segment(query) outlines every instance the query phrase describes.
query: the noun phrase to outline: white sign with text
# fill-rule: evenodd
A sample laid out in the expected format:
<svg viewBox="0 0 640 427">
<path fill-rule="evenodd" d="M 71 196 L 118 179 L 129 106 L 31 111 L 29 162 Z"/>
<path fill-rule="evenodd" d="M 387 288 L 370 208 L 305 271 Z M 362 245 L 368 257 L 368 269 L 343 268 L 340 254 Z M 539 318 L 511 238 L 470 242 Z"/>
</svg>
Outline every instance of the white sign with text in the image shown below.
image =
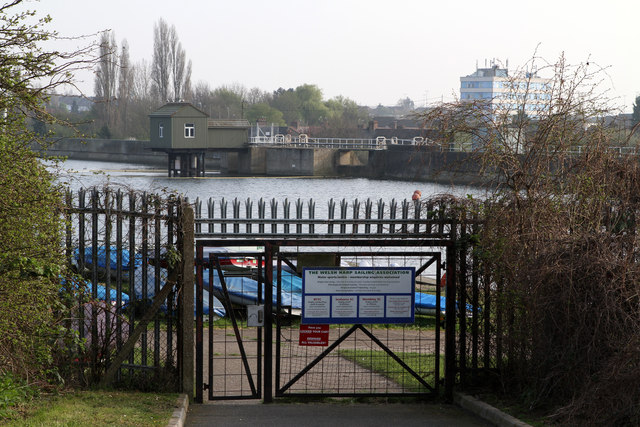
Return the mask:
<svg viewBox="0 0 640 427">
<path fill-rule="evenodd" d="M 351 268 L 303 268 L 303 300 L 302 323 L 413 323 L 414 319 L 415 284 L 415 269 L 411 267 L 388 268 L 378 267 L 363 268 L 355 267 Z"/>
</svg>

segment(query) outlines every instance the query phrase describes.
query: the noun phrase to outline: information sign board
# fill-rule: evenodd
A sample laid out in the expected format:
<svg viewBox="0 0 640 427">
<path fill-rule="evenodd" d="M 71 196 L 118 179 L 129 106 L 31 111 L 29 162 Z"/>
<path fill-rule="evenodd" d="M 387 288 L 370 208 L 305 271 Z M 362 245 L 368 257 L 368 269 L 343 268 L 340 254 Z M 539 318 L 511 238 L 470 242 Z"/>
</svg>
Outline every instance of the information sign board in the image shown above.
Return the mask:
<svg viewBox="0 0 640 427">
<path fill-rule="evenodd" d="M 415 281 L 415 268 L 409 267 L 388 268 L 384 267 L 351 267 L 347 268 L 303 268 L 302 311 L 302 324 L 389 323 L 414 323 Z"/>
</svg>

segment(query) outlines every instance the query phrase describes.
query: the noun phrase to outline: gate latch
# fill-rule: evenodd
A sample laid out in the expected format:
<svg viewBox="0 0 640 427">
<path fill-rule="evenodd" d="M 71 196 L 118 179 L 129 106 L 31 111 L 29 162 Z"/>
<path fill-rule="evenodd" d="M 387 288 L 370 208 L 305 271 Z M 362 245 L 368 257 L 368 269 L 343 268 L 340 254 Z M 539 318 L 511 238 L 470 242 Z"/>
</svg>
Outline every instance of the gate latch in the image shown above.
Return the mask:
<svg viewBox="0 0 640 427">
<path fill-rule="evenodd" d="M 264 326 L 264 305 L 247 305 L 247 326 L 252 327 L 260 327 Z"/>
</svg>

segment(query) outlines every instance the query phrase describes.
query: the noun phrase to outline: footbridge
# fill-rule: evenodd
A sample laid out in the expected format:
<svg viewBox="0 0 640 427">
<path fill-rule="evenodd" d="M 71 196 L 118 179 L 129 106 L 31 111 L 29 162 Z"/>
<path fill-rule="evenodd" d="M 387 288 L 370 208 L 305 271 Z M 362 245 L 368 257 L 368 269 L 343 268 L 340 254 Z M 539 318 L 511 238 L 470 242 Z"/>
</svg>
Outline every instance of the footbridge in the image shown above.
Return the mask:
<svg viewBox="0 0 640 427">
<path fill-rule="evenodd" d="M 357 138 L 311 137 L 305 134 L 301 134 L 297 136 L 278 134 L 271 136 L 265 136 L 263 135 L 251 137 L 249 142 L 249 146 L 267 146 L 297 148 L 321 148 L 355 150 L 386 150 L 388 146 L 411 146 L 436 145 L 434 141 L 421 137 L 415 137 L 411 139 L 400 139 L 396 137 L 387 138 L 382 136 L 372 139 Z"/>
</svg>

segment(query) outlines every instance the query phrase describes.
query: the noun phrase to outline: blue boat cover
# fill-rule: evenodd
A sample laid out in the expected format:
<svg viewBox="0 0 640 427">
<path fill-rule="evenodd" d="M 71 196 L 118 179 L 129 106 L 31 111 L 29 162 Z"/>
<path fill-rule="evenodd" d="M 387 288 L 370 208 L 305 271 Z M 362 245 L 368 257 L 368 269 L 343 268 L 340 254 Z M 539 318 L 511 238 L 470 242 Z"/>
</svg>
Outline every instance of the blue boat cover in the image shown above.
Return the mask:
<svg viewBox="0 0 640 427">
<path fill-rule="evenodd" d="M 437 299 L 436 295 L 428 294 L 419 292 L 415 292 L 415 304 L 416 310 L 423 309 L 431 309 L 436 310 L 436 305 Z M 444 312 L 446 309 L 446 297 L 441 295 L 440 300 L 440 310 Z M 473 310 L 473 306 L 470 304 L 466 304 L 466 309 L 467 313 L 471 313 Z M 456 300 L 456 311 L 459 310 L 459 304 Z M 479 313 L 481 310 L 479 307 L 478 309 Z"/>
<path fill-rule="evenodd" d="M 435 310 L 437 302 L 437 296 L 435 295 L 418 292 L 415 292 L 415 304 L 416 310 L 423 309 L 431 309 Z M 441 296 L 440 299 L 440 310 L 444 312 L 446 305 L 446 298 Z"/>
<path fill-rule="evenodd" d="M 209 292 L 205 289 L 203 296 L 203 314 L 209 316 L 213 310 L 213 314 L 223 318 L 226 314 L 223 304 L 214 296 L 213 300 L 214 304 L 212 311 L 209 305 Z M 147 275 L 146 298 L 151 300 L 155 295 L 155 267 L 147 264 Z M 141 280 L 143 267 L 138 267 L 135 271 L 136 283 L 135 287 L 136 299 L 143 299 L 142 284 Z M 167 275 L 167 270 L 163 268 L 159 268 L 160 278 L 160 289 L 164 286 Z M 194 293 L 194 317 L 195 315 L 195 305 L 196 301 L 195 292 Z M 164 305 L 160 308 L 166 311 L 166 305 Z"/>
<path fill-rule="evenodd" d="M 253 305 L 258 303 L 258 282 L 253 279 L 245 277 L 236 277 L 226 276 L 225 281 L 230 298 L 235 303 L 245 305 Z M 302 309 L 301 284 L 301 279 L 290 272 L 282 271 L 282 289 L 280 294 L 282 307 L 290 307 L 294 309 Z M 209 279 L 209 270 L 205 269 L 203 275 L 203 285 L 206 290 L 213 291 L 214 295 L 219 298 L 223 298 L 223 294 L 222 285 L 218 276 L 217 271 L 213 272 L 214 281 L 213 286 L 210 286 Z M 273 292 L 272 303 L 274 307 L 277 305 L 277 275 L 273 282 Z M 264 285 L 261 294 L 261 298 L 264 299 Z"/>
<path fill-rule="evenodd" d="M 97 250 L 97 263 L 99 268 L 106 268 L 106 247 L 100 246 Z M 113 272 L 117 270 L 117 246 L 110 246 L 110 252 L 109 256 L 110 260 L 110 268 Z M 123 249 L 122 252 L 122 262 L 121 260 L 122 271 L 128 271 L 130 267 L 130 254 L 128 250 Z M 92 264 L 93 256 L 93 246 L 87 246 L 84 251 L 84 257 L 85 265 L 89 266 Z M 135 268 L 139 267 L 142 263 L 142 255 L 138 252 L 134 257 L 134 264 Z M 74 252 L 74 256 L 77 262 L 79 260 L 80 252 L 79 248 L 76 248 Z"/>
</svg>

